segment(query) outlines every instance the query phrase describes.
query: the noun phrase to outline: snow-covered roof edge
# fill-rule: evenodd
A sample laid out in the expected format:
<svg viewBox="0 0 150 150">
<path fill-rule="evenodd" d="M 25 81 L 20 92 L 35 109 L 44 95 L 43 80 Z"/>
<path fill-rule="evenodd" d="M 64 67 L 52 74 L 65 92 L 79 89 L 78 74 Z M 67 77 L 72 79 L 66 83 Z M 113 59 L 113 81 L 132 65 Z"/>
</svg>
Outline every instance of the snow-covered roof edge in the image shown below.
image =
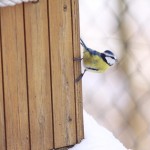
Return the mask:
<svg viewBox="0 0 150 150">
<path fill-rule="evenodd" d="M 25 2 L 36 2 L 38 0 L 0 0 L 0 7 L 13 6 L 20 3 Z"/>
</svg>

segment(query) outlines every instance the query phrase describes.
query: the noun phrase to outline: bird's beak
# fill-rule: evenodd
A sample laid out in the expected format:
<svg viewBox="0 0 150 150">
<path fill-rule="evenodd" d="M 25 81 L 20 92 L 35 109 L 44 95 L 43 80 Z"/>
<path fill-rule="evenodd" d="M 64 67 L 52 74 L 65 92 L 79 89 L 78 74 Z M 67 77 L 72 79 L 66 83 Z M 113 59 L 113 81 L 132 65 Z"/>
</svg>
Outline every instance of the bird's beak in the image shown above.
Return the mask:
<svg viewBox="0 0 150 150">
<path fill-rule="evenodd" d="M 115 59 L 116 63 L 120 62 L 118 60 L 118 59 Z"/>
</svg>

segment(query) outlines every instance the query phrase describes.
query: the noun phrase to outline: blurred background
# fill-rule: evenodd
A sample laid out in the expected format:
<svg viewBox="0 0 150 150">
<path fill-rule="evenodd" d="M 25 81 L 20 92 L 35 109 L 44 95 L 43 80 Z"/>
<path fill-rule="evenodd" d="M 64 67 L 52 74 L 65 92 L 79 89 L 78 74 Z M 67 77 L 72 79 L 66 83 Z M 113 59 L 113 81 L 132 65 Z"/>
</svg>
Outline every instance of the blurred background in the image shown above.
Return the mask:
<svg viewBox="0 0 150 150">
<path fill-rule="evenodd" d="M 96 119 L 98 123 L 104 126 L 112 132 L 127 148 L 131 148 L 135 150 L 149 150 L 150 146 L 150 0 L 79 0 L 80 12 L 80 29 L 81 37 L 88 46 L 101 52 L 107 49 L 112 50 L 116 55 L 118 57 L 119 63 L 111 68 L 104 74 L 99 74 L 88 72 L 87 71 L 83 79 L 83 91 L 84 109 Z"/>
</svg>

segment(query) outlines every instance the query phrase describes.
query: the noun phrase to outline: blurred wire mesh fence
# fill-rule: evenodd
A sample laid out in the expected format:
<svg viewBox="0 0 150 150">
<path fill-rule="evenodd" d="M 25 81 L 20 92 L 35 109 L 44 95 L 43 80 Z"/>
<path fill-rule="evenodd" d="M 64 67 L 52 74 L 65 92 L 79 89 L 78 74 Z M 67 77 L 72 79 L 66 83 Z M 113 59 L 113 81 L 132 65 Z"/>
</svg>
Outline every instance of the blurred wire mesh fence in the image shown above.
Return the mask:
<svg viewBox="0 0 150 150">
<path fill-rule="evenodd" d="M 81 36 L 87 45 L 92 48 L 102 51 L 106 49 L 111 49 L 118 56 L 119 62 L 116 66 L 111 68 L 110 70 L 103 74 L 99 74 L 87 73 L 83 79 L 83 91 L 84 107 L 89 113 L 93 115 L 98 122 L 112 131 L 117 138 L 124 143 L 126 147 L 138 150 L 149 150 L 150 146 L 150 75 L 150 0 L 86 0 L 79 0 L 80 4 L 80 18 Z"/>
</svg>

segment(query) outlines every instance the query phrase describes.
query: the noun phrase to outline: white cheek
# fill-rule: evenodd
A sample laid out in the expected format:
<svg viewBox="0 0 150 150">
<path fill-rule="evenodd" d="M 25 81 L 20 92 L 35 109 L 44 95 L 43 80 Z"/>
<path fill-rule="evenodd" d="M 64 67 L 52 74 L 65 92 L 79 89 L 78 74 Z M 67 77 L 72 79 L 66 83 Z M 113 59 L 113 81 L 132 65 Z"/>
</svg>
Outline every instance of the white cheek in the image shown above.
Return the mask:
<svg viewBox="0 0 150 150">
<path fill-rule="evenodd" d="M 106 61 L 107 59 L 108 64 L 112 65 L 115 64 L 115 60 L 110 57 L 105 57 Z"/>
</svg>

